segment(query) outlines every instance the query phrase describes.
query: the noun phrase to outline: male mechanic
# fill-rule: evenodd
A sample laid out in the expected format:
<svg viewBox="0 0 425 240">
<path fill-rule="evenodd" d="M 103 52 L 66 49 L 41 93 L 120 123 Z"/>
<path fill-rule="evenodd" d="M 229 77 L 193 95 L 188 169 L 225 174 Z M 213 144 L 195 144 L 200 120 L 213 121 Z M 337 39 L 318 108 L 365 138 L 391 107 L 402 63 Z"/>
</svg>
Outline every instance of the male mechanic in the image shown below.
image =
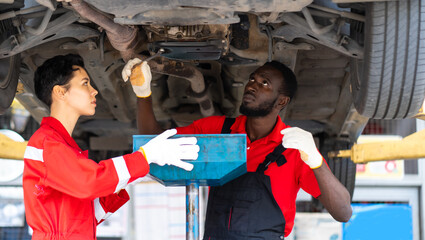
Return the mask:
<svg viewBox="0 0 425 240">
<path fill-rule="evenodd" d="M 178 134 L 192 134 L 243 133 L 247 135 L 247 173 L 236 179 L 222 186 L 210 188 L 205 226 L 204 240 L 223 239 L 240 240 L 251 239 L 283 239 L 290 234 L 293 227 L 296 209 L 296 197 L 300 188 L 319 200 L 333 217 L 336 221 L 346 222 L 350 219 L 352 212 L 350 204 L 350 195 L 343 185 L 337 180 L 330 170 L 316 147 L 311 133 L 298 128 L 285 125 L 278 114 L 293 98 L 297 88 L 296 76 L 285 64 L 275 61 L 265 63 L 251 74 L 245 88 L 240 111 L 243 115 L 238 116 L 234 121 L 223 116 L 213 116 L 200 119 L 185 127 L 177 128 Z M 157 122 L 153 113 L 150 85 L 151 76 L 150 69 L 146 62 L 140 63 L 140 59 L 134 59 L 129 61 L 123 70 L 123 80 L 130 78 L 134 91 L 138 97 L 138 122 L 139 132 L 143 134 L 157 134 L 164 131 Z"/>
</svg>

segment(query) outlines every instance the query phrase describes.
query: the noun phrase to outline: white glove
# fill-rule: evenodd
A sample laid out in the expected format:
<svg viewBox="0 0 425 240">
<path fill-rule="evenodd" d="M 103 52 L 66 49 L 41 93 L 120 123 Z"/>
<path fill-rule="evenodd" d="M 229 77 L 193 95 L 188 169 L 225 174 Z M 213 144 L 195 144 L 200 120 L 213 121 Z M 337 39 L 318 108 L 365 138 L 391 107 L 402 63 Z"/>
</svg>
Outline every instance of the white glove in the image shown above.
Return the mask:
<svg viewBox="0 0 425 240">
<path fill-rule="evenodd" d="M 283 134 L 282 143 L 283 147 L 295 149 L 299 150 L 301 158 L 306 164 L 310 166 L 311 169 L 315 169 L 321 166 L 323 161 L 323 158 L 317 149 L 312 135 L 311 133 L 297 127 L 290 127 L 292 128 L 287 128 L 281 131 L 281 134 Z"/>
<path fill-rule="evenodd" d="M 196 160 L 198 157 L 198 153 L 200 149 L 198 145 L 196 145 L 197 141 L 196 137 L 184 137 L 173 139 L 167 139 L 177 133 L 177 129 L 170 129 L 157 136 L 141 147 L 140 148 L 141 152 L 143 153 L 149 164 L 151 163 L 155 163 L 161 166 L 166 165 L 173 165 L 185 169 L 186 171 L 190 171 L 193 169 L 193 165 L 189 163 L 181 161 L 183 159 L 192 160 Z"/>
<path fill-rule="evenodd" d="M 152 77 L 150 68 L 146 61 L 143 61 L 138 58 L 133 59 L 129 60 L 122 70 L 122 78 L 125 82 L 130 79 L 131 85 L 132 83 L 133 90 L 137 96 L 137 97 L 141 98 L 145 98 L 151 96 L 151 83 Z"/>
</svg>

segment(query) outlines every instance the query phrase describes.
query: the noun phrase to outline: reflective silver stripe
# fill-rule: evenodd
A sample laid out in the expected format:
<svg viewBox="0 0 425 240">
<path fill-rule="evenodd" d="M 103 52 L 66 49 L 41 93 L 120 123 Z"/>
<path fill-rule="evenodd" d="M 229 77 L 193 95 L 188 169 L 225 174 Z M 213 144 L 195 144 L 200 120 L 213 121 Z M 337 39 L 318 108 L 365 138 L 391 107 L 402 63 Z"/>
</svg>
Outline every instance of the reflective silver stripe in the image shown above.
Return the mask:
<svg viewBox="0 0 425 240">
<path fill-rule="evenodd" d="M 99 198 L 97 198 L 95 199 L 94 200 L 95 216 L 98 223 L 103 219 L 106 214 L 102 206 L 99 201 Z"/>
<path fill-rule="evenodd" d="M 43 149 L 38 149 L 34 147 L 28 146 L 27 146 L 24 154 L 24 158 L 26 159 L 38 161 L 44 162 L 43 157 Z"/>
<path fill-rule="evenodd" d="M 112 158 L 114 164 L 119 180 L 119 181 L 116 187 L 115 192 L 117 192 L 121 189 L 125 188 L 131 176 L 128 170 L 127 166 L 123 157 L 122 156 L 118 157 Z"/>
</svg>

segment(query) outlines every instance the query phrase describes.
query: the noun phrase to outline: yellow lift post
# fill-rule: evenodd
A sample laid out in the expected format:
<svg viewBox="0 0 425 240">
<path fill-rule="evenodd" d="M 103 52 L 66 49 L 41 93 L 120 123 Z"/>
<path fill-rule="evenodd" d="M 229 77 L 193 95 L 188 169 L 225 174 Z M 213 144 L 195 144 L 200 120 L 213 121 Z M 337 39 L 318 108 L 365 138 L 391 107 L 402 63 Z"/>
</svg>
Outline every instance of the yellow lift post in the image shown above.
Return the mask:
<svg viewBox="0 0 425 240">
<path fill-rule="evenodd" d="M 0 134 L 0 158 L 7 159 L 23 160 L 24 155 L 27 144 L 27 141 L 23 142 L 19 142 L 13 140 L 7 136 L 1 133 Z"/>
<path fill-rule="evenodd" d="M 412 159 L 425 158 L 425 129 L 412 134 L 400 140 L 369 143 L 359 144 L 355 144 L 351 149 L 347 150 L 333 151 L 328 153 L 328 157 L 333 158 L 350 158 L 355 163 L 364 163 L 376 161 L 382 161 L 402 159 L 407 160 Z M 424 106 L 422 106 L 415 118 L 425 120 Z"/>
<path fill-rule="evenodd" d="M 347 150 L 343 150 L 331 152 L 328 153 L 328 157 L 332 158 L 333 157 L 350 158 L 355 163 L 364 163 L 376 161 L 381 161 L 401 159 L 407 160 L 412 159 L 425 158 L 425 130 L 421 130 L 404 138 L 400 140 L 392 141 L 379 142 L 359 144 L 355 144 L 351 149 Z"/>
</svg>

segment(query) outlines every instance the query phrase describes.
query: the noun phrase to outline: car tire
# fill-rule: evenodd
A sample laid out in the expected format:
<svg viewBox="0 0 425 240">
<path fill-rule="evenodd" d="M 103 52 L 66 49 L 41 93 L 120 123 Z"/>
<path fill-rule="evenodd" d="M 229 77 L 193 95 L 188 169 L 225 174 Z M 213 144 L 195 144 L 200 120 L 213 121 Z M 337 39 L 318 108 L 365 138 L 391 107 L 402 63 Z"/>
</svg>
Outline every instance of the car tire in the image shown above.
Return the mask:
<svg viewBox="0 0 425 240">
<path fill-rule="evenodd" d="M 335 176 L 346 188 L 350 194 L 351 198 L 352 198 L 354 191 L 355 186 L 356 170 L 356 163 L 352 162 L 350 158 L 328 158 L 328 152 L 333 151 L 350 149 L 352 147 L 353 143 L 348 140 L 342 139 L 337 139 L 331 138 L 326 140 L 321 146 L 320 152 L 325 159 L 329 167 Z"/>
<path fill-rule="evenodd" d="M 4 114 L 5 112 L 10 106 L 14 98 L 16 92 L 19 74 L 20 58 L 19 54 L 12 57 L 4 59 L 0 59 L 0 114 Z"/>
<path fill-rule="evenodd" d="M 366 21 L 365 28 L 360 30 L 351 28 L 352 37 L 356 39 L 364 38 L 364 60 L 353 60 L 351 67 L 351 87 L 354 104 L 358 112 L 366 117 L 378 119 L 400 119 L 414 116 L 422 105 L 425 93 L 425 0 L 406 0 L 402 1 L 375 2 L 366 4 Z"/>
<path fill-rule="evenodd" d="M 323 139 L 322 137 L 320 145 L 320 152 L 325 159 L 330 169 L 334 175 L 348 191 L 350 195 L 350 199 L 352 200 L 354 192 L 355 187 L 356 169 L 356 164 L 352 162 L 350 158 L 328 158 L 328 152 L 333 151 L 350 149 L 352 146 L 354 144 L 347 139 L 341 139 L 329 138 Z M 314 198 L 312 200 L 312 207 L 311 211 L 316 212 L 320 212 L 324 211 L 324 206 L 318 199 Z"/>
<path fill-rule="evenodd" d="M 6 58 L 0 59 L 0 114 L 4 114 L 11 104 L 15 96 L 16 91 L 18 82 L 20 68 L 21 62 L 20 54 L 19 54 Z M 15 30 L 10 19 L 0 21 L 0 43 L 12 34 Z"/>
</svg>

